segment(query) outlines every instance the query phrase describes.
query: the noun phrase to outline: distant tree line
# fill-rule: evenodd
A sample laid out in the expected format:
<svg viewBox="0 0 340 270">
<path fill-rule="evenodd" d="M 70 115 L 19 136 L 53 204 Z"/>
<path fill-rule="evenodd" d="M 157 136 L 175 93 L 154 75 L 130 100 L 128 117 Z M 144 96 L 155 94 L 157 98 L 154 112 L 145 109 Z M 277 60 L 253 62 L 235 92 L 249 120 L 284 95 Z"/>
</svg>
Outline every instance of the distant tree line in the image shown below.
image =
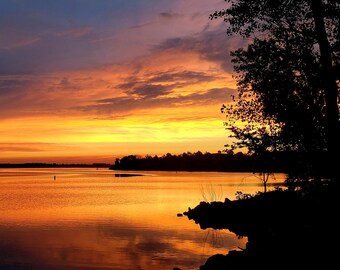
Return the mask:
<svg viewBox="0 0 340 270">
<path fill-rule="evenodd" d="M 114 164 L 109 168 L 113 170 L 134 170 L 179 171 L 209 171 L 232 172 L 289 172 L 290 176 L 294 174 L 294 170 L 299 170 L 300 165 L 298 162 L 298 157 L 296 153 L 283 153 L 285 152 L 270 153 L 265 157 L 261 155 L 261 159 L 258 155 L 245 154 L 241 152 L 234 153 L 233 151 L 214 153 L 205 152 L 207 153 L 197 152 L 192 153 L 188 152 L 177 155 L 175 155 L 168 153 L 162 156 L 154 156 L 146 155 L 144 158 L 136 155 L 129 155 L 122 158 L 117 158 Z"/>
<path fill-rule="evenodd" d="M 65 168 L 74 167 L 81 167 L 100 168 L 109 168 L 110 166 L 110 164 L 102 163 L 82 164 L 68 164 L 46 163 L 0 163 L 0 168 L 52 168 L 61 167 Z"/>
</svg>

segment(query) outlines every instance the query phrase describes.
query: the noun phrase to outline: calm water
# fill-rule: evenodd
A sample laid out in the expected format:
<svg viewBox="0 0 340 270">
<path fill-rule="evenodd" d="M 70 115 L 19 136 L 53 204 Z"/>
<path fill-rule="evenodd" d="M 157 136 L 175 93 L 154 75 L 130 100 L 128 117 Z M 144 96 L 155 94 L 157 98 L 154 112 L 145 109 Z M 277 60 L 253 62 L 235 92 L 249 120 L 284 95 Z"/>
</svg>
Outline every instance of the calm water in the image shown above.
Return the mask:
<svg viewBox="0 0 340 270">
<path fill-rule="evenodd" d="M 246 246 L 246 239 L 239 239 L 232 233 L 226 230 L 201 230 L 198 225 L 184 217 L 177 217 L 177 213 L 181 213 L 205 200 L 222 200 L 226 197 L 234 200 L 236 191 L 242 191 L 246 193 L 254 193 L 262 189 L 260 181 L 250 173 L 150 172 L 143 172 L 144 176 L 122 177 L 115 177 L 119 172 L 100 169 L 71 168 L 73 169 L 0 169 L 0 269 L 100 269 L 131 270 L 146 269 L 150 270 L 171 269 L 176 266 L 182 269 L 198 269 L 212 254 L 221 253 L 226 254 L 228 250 Z M 282 183 L 284 176 L 278 174 L 272 183 Z"/>
</svg>

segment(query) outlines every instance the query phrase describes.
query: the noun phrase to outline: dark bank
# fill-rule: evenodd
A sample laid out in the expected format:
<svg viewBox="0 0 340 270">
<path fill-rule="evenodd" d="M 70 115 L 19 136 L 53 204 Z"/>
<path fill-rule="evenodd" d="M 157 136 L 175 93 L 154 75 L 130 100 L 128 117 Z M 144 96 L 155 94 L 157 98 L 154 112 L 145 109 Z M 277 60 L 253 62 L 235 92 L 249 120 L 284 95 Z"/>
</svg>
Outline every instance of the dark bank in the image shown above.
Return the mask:
<svg viewBox="0 0 340 270">
<path fill-rule="evenodd" d="M 336 209 L 336 193 L 332 191 L 330 185 L 324 185 L 320 187 L 309 185 L 297 191 L 288 189 L 284 190 L 276 190 L 265 193 L 259 193 L 255 195 L 242 194 L 234 201 L 227 199 L 223 202 L 202 202 L 193 209 L 189 208 L 184 214 L 191 220 L 195 221 L 202 229 L 212 228 L 217 230 L 228 229 L 240 237 L 248 236 L 248 241 L 245 249 L 231 251 L 227 254 L 217 254 L 211 257 L 199 269 L 204 270 L 247 269 L 305 269 L 309 268 L 318 269 L 330 269 L 336 265 L 337 247 L 336 237 L 339 226 Z"/>
</svg>

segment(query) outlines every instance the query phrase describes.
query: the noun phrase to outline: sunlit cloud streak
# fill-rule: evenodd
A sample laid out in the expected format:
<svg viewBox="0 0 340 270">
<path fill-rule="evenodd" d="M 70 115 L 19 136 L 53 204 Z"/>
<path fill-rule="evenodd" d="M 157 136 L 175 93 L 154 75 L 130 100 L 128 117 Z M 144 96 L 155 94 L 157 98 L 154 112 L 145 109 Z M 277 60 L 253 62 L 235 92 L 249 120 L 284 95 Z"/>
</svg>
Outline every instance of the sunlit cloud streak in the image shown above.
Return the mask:
<svg viewBox="0 0 340 270">
<path fill-rule="evenodd" d="M 92 110 L 109 112 L 116 111 L 125 111 L 143 108 L 169 107 L 178 106 L 199 105 L 203 105 L 211 103 L 215 104 L 217 100 L 222 103 L 227 100 L 228 94 L 232 92 L 232 89 L 220 88 L 216 88 L 214 89 L 210 89 L 206 92 L 201 94 L 199 93 L 194 93 L 189 95 L 183 96 L 172 97 L 158 98 L 158 96 L 152 95 L 144 96 L 140 98 L 127 97 L 123 98 L 115 98 L 99 100 L 97 101 L 97 105 L 89 106 L 82 109 L 86 110 Z"/>
</svg>

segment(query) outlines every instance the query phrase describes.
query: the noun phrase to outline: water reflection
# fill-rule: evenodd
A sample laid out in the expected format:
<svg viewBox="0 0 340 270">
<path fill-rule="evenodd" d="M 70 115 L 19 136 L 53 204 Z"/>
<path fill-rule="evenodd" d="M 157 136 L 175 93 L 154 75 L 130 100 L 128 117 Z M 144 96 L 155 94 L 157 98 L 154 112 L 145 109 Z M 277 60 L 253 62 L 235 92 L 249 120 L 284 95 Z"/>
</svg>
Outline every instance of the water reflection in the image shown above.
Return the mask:
<svg viewBox="0 0 340 270">
<path fill-rule="evenodd" d="M 17 228 L 0 226 L 0 244 L 2 269 L 55 269 L 76 269 L 80 268 L 93 269 L 168 269 L 172 264 L 188 269 L 197 269 L 198 265 L 204 262 L 205 257 L 202 257 L 202 246 L 206 245 L 205 250 L 209 255 L 218 252 L 218 247 L 210 246 L 209 241 L 204 243 L 198 233 L 194 231 L 162 230 L 147 228 L 135 228 L 123 223 L 98 224 L 71 226 L 25 226 Z M 230 236 L 229 245 L 233 246 L 240 243 Z"/>
<path fill-rule="evenodd" d="M 171 269 L 175 266 L 185 269 L 197 269 L 210 256 L 217 253 L 227 253 L 229 249 L 235 249 L 239 246 L 244 247 L 247 239 L 237 239 L 233 233 L 222 231 L 200 230 L 197 225 L 184 218 L 176 217 L 178 212 L 187 210 L 188 206 L 196 205 L 202 198 L 201 189 L 205 185 L 222 187 L 223 194 L 233 193 L 238 188 L 235 175 L 215 173 L 173 173 L 161 172 L 122 179 L 113 177 L 116 172 L 86 169 L 33 170 L 28 171 L 22 170 L 0 170 L 0 240 L 0 269 L 7 269 L 158 269 Z M 257 184 L 248 184 L 247 189 L 259 190 Z M 57 180 L 53 181 L 54 174 Z"/>
</svg>

